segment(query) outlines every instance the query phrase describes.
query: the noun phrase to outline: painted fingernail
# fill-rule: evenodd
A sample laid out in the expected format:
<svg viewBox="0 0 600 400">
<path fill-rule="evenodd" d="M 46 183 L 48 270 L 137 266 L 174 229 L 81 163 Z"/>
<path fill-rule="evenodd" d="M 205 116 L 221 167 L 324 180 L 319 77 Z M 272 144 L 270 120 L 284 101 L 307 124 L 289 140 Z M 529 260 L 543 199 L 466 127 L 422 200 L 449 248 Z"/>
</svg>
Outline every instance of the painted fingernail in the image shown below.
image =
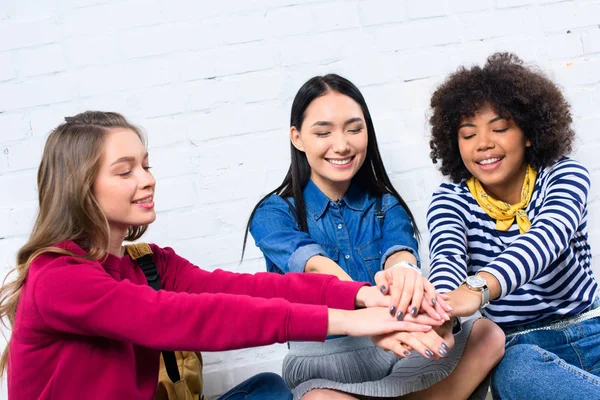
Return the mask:
<svg viewBox="0 0 600 400">
<path fill-rule="evenodd" d="M 396 307 L 395 306 L 391 306 L 390 309 L 390 313 L 393 317 L 394 316 L 396 311 Z"/>
<path fill-rule="evenodd" d="M 431 299 L 431 303 L 434 307 L 436 304 L 436 300 L 435 299 Z"/>
<path fill-rule="evenodd" d="M 443 319 L 436 311 L 435 315 L 438 320 L 443 320 Z"/>
<path fill-rule="evenodd" d="M 386 286 L 382 285 L 380 288 L 381 292 L 384 293 L 385 293 L 386 289 Z"/>
<path fill-rule="evenodd" d="M 403 353 L 406 357 L 410 357 L 411 353 L 408 351 L 404 351 L 404 353 Z"/>
<path fill-rule="evenodd" d="M 398 321 L 402 320 L 402 319 L 404 315 L 404 313 L 400 312 L 398 312 L 396 316 L 396 318 Z"/>
<path fill-rule="evenodd" d="M 413 306 L 410 310 L 410 314 L 414 316 L 418 315 L 417 314 L 417 308 Z"/>
<path fill-rule="evenodd" d="M 447 351 L 442 348 L 441 347 L 438 351 L 438 352 L 441 356 L 445 356 L 447 355 Z"/>
<path fill-rule="evenodd" d="M 426 348 L 425 353 L 428 357 L 433 357 L 433 352 L 431 350 L 427 349 Z"/>
<path fill-rule="evenodd" d="M 442 343 L 441 346 L 443 349 L 447 351 L 451 349 L 449 347 L 446 343 Z"/>
</svg>

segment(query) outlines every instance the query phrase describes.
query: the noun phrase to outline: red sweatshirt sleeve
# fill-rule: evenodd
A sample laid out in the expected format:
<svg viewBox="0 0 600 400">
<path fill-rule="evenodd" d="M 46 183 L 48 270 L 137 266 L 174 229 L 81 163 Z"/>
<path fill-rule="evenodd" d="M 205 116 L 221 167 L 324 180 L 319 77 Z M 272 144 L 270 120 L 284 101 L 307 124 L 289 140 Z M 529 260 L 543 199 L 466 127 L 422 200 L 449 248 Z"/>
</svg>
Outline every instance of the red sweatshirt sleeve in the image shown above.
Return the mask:
<svg viewBox="0 0 600 400">
<path fill-rule="evenodd" d="M 228 272 L 221 270 L 210 272 L 201 269 L 178 255 L 169 246 L 163 249 L 155 245 L 151 245 L 164 287 L 174 291 L 193 293 L 218 293 L 243 294 L 256 297 L 271 298 L 283 298 L 293 303 L 316 304 L 322 304 L 332 308 L 345 309 L 349 310 L 355 308 L 355 300 L 358 290 L 369 283 L 351 282 L 341 281 L 336 277 L 330 275 L 299 273 L 288 273 L 284 275 L 269 273 L 245 274 Z"/>
<path fill-rule="evenodd" d="M 281 298 L 266 299 L 241 295 L 208 293 L 196 294 L 156 291 L 145 285 L 136 285 L 128 280 L 116 281 L 97 264 L 83 261 L 70 257 L 61 257 L 44 266 L 30 281 L 35 308 L 39 314 L 39 329 L 81 335 L 99 336 L 132 343 L 156 349 L 183 349 L 201 351 L 216 351 L 264 345 L 292 340 L 304 340 L 323 341 L 326 335 L 328 317 L 326 306 L 295 304 Z M 245 276 L 243 284 L 252 286 L 255 281 Z"/>
</svg>

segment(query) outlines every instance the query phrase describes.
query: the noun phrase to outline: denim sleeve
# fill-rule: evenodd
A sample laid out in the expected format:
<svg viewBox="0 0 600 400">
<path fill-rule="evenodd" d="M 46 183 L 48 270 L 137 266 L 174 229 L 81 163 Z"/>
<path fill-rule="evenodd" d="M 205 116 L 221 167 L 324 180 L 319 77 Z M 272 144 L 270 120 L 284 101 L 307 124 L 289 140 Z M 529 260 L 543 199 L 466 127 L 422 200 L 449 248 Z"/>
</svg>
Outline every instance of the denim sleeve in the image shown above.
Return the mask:
<svg viewBox="0 0 600 400">
<path fill-rule="evenodd" d="M 407 213 L 397 199 L 391 195 L 387 194 L 383 196 L 382 204 L 385 214 L 382 232 L 382 248 L 381 267 L 382 269 L 388 257 L 399 251 L 409 251 L 414 255 L 417 261 L 417 266 L 420 266 L 420 260 L 418 250 L 418 243 L 415 237 L 412 223 Z"/>
<path fill-rule="evenodd" d="M 256 211 L 250 225 L 250 232 L 255 241 L 256 246 L 261 250 L 265 257 L 278 267 L 283 272 L 304 272 L 306 263 L 310 258 L 316 255 L 326 256 L 325 252 L 320 245 L 313 240 L 308 234 L 300 229 L 286 202 L 277 195 L 272 195 L 263 202 Z"/>
</svg>

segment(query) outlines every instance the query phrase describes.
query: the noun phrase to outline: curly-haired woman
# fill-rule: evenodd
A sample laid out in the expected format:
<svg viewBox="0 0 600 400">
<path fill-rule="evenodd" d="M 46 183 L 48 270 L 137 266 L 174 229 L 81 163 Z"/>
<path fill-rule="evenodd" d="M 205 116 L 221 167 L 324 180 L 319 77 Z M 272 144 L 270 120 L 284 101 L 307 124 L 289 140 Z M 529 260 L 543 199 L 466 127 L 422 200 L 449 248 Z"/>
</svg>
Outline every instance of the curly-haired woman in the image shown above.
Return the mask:
<svg viewBox="0 0 600 400">
<path fill-rule="evenodd" d="M 493 393 L 495 398 L 510 399 L 551 398 L 556 399 L 597 398 L 600 391 L 600 303 L 597 297 L 598 286 L 591 269 L 591 255 L 587 230 L 587 203 L 590 184 L 589 173 L 582 165 L 566 156 L 571 150 L 574 135 L 569 105 L 556 85 L 537 69 L 527 66 L 514 54 L 498 53 L 489 57 L 484 67 L 460 68 L 438 87 L 431 99 L 432 117 L 431 157 L 434 163 L 441 162 L 440 171 L 455 183 L 443 183 L 434 194 L 427 215 L 430 238 L 431 281 L 439 291 L 445 291 L 456 315 L 469 315 L 480 309 L 485 316 L 498 324 L 507 335 L 505 356 L 493 374 Z"/>
</svg>

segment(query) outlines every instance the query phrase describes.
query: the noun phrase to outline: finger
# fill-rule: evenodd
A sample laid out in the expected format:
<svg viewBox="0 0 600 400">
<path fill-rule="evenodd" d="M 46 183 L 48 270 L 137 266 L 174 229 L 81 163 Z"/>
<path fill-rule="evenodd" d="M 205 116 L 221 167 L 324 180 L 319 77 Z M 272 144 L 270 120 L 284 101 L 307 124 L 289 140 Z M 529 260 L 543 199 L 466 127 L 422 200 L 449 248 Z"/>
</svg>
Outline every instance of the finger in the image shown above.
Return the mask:
<svg viewBox="0 0 600 400">
<path fill-rule="evenodd" d="M 411 346 L 411 348 L 421 354 L 426 358 L 438 359 L 438 358 L 434 352 L 430 349 L 422 341 L 426 335 L 422 333 L 408 334 L 410 333 L 401 333 L 397 335 L 398 340 L 399 340 L 405 345 Z"/>
<path fill-rule="evenodd" d="M 423 285 L 424 281 L 424 277 L 418 276 L 415 282 L 413 292 L 413 296 L 410 305 L 410 311 L 412 315 L 416 315 L 419 313 L 424 293 L 424 287 Z"/>
<path fill-rule="evenodd" d="M 384 295 L 388 293 L 389 289 L 388 283 L 384 273 L 383 271 L 379 271 L 375 274 L 374 278 L 376 286 L 377 286 Z"/>
<path fill-rule="evenodd" d="M 432 306 L 435 306 L 437 302 L 436 297 L 437 299 L 437 293 L 434 286 L 433 285 L 430 281 L 424 278 L 423 286 L 424 284 L 424 290 L 425 294 L 424 295 L 429 301 Z"/>
<path fill-rule="evenodd" d="M 407 358 L 411 356 L 411 351 L 401 342 L 391 338 L 390 343 L 387 347 L 389 351 L 390 350 L 394 352 L 397 356 L 403 358 Z"/>
<path fill-rule="evenodd" d="M 397 316 L 396 316 L 398 320 L 402 319 L 409 311 L 409 305 L 412 299 L 414 290 L 414 273 L 412 270 L 409 275 L 405 275 L 404 283 L 404 287 L 399 300 L 397 312 Z M 412 312 L 411 315 L 416 315 L 416 312 Z M 405 271 L 408 272 L 408 269 Z"/>
<path fill-rule="evenodd" d="M 444 320 L 442 317 L 431 304 L 424 296 L 421 303 L 421 311 L 425 313 L 431 317 L 437 320 L 443 321 Z"/>
<path fill-rule="evenodd" d="M 426 314 L 422 313 L 415 316 L 410 315 L 405 316 L 403 320 L 408 322 L 412 322 L 420 324 L 436 326 L 441 326 L 446 321 L 434 318 L 433 318 Z"/>
<path fill-rule="evenodd" d="M 384 332 L 374 333 L 379 334 L 395 332 L 427 332 L 431 330 L 432 326 L 430 325 L 404 321 L 392 321 L 389 326 L 389 330 Z"/>
<path fill-rule="evenodd" d="M 404 290 L 404 274 L 398 274 L 399 271 L 389 271 L 390 276 L 396 272 L 396 273 L 393 279 L 393 282 L 390 286 L 391 303 L 390 312 L 391 315 L 398 318 L 398 320 L 401 320 L 404 314 L 405 310 L 401 310 L 398 306 L 399 305 L 401 296 Z M 399 314 L 402 313 L 402 315 Z"/>
<path fill-rule="evenodd" d="M 445 357 L 448 353 L 450 349 L 450 345 L 439 335 L 435 331 L 431 331 L 424 334 L 419 334 L 417 336 L 422 343 L 435 354 L 436 357 Z M 410 334 L 414 336 L 418 334 Z"/>
</svg>

